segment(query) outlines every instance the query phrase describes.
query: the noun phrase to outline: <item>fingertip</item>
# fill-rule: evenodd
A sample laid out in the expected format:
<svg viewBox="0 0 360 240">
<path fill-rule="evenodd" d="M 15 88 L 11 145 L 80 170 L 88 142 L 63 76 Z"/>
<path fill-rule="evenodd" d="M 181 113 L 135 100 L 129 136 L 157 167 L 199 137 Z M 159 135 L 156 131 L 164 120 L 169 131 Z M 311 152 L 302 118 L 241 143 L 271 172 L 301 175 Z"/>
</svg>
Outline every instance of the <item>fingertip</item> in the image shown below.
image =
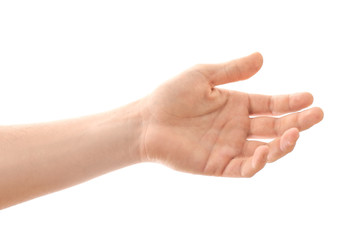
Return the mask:
<svg viewBox="0 0 360 240">
<path fill-rule="evenodd" d="M 310 104 L 308 105 L 311 105 L 313 103 L 314 99 L 313 95 L 309 92 L 304 92 L 304 93 L 307 97 L 309 100 Z"/>
<path fill-rule="evenodd" d="M 268 146 L 264 145 L 263 146 L 259 146 L 255 151 L 253 159 L 253 168 L 258 168 L 260 169 L 266 164 L 268 156 L 270 150 Z"/>
<path fill-rule="evenodd" d="M 280 150 L 283 152 L 288 152 L 292 150 L 294 148 L 297 141 L 300 135 L 299 134 L 299 130 L 296 128 L 292 128 L 285 131 L 285 132 L 281 138 L 280 141 Z"/>
<path fill-rule="evenodd" d="M 242 164 L 242 168 L 241 171 L 240 176 L 245 177 L 252 177 L 266 165 L 269 152 L 269 147 L 265 145 L 263 145 L 258 147 L 255 151 L 253 156 L 247 160 L 245 164 Z"/>
<path fill-rule="evenodd" d="M 313 95 L 309 92 L 304 92 L 302 93 L 303 95 L 304 100 L 303 101 L 304 107 L 307 107 L 313 104 L 314 99 Z"/>
<path fill-rule="evenodd" d="M 321 108 L 317 107 L 312 107 L 314 108 L 308 109 L 302 112 L 299 118 L 299 122 L 301 127 L 301 130 L 305 130 L 322 121 L 324 114 Z"/>
<path fill-rule="evenodd" d="M 314 107 L 316 122 L 317 120 L 316 124 L 317 123 L 323 120 L 324 116 L 324 114 L 323 110 L 319 107 Z"/>
<path fill-rule="evenodd" d="M 258 70 L 262 67 L 263 63 L 263 57 L 261 53 L 259 52 L 255 52 L 249 56 L 253 56 L 256 60 L 256 65 Z"/>
<path fill-rule="evenodd" d="M 292 111 L 296 111 L 300 110 L 309 106 L 313 103 L 314 99 L 313 95 L 311 93 L 307 92 L 302 92 L 298 93 L 295 93 L 290 96 L 289 105 L 290 110 Z"/>
<path fill-rule="evenodd" d="M 293 136 L 296 141 L 299 137 L 300 132 L 298 128 L 291 128 L 286 131 L 289 135 Z"/>
</svg>

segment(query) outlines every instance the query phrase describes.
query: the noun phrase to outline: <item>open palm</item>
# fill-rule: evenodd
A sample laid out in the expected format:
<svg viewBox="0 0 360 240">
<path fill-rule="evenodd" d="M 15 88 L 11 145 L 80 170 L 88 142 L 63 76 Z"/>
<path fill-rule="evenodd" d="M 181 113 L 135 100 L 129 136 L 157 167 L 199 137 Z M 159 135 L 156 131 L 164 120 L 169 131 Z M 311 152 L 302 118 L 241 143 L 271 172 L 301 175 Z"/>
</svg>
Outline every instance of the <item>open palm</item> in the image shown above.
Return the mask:
<svg viewBox="0 0 360 240">
<path fill-rule="evenodd" d="M 313 99 L 310 93 L 301 93 L 289 95 L 270 96 L 250 94 L 217 88 L 216 86 L 227 83 L 246 79 L 255 74 L 262 67 L 262 57 L 258 52 L 247 57 L 220 64 L 207 64 L 197 65 L 165 83 L 143 100 L 143 111 L 145 131 L 143 145 L 143 151 L 149 161 L 159 161 L 177 170 L 199 174 L 235 177 L 250 177 L 263 168 L 267 162 L 272 162 L 292 151 L 299 136 L 299 132 L 308 128 L 321 121 L 323 114 L 321 108 L 311 108 L 302 112 L 298 111 L 312 104 Z M 261 139 L 274 138 L 268 143 L 255 140 L 257 138 Z M 275 117 L 283 114 L 288 114 L 281 117 Z"/>
</svg>

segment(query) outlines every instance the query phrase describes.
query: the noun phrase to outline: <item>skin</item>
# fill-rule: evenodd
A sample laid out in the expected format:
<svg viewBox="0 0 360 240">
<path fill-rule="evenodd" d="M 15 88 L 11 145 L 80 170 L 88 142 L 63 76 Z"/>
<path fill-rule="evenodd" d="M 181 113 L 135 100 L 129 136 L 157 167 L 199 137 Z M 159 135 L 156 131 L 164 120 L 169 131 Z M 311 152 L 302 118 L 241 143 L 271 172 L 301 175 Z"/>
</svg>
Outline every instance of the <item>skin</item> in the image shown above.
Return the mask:
<svg viewBox="0 0 360 240">
<path fill-rule="evenodd" d="M 30 199 L 75 185 L 111 171 L 134 164 L 144 162 L 159 162 L 179 171 L 212 176 L 235 177 L 251 177 L 265 166 L 269 162 L 274 162 L 294 149 L 300 131 L 306 130 L 323 119 L 323 111 L 319 108 L 312 108 L 302 111 L 313 103 L 313 96 L 309 93 L 301 93 L 277 96 L 259 95 L 221 89 L 217 85 L 248 79 L 261 68 L 263 60 L 259 52 L 249 56 L 220 64 L 201 64 L 195 66 L 166 82 L 149 95 L 131 104 L 106 112 L 74 119 L 28 125 L 0 126 L 0 208 L 5 208 Z M 255 139 L 273 139 L 268 144 Z"/>
</svg>

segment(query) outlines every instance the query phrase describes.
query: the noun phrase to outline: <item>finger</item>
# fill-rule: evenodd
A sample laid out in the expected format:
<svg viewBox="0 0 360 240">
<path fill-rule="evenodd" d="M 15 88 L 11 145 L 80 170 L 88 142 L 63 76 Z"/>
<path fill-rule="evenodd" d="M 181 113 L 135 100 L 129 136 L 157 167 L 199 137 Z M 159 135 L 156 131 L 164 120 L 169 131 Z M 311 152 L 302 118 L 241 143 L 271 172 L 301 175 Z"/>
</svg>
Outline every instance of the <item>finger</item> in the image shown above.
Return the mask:
<svg viewBox="0 0 360 240">
<path fill-rule="evenodd" d="M 297 141 L 299 137 L 299 133 L 298 129 L 294 128 L 287 130 L 281 137 L 276 139 L 268 144 L 270 150 L 268 155 L 267 162 L 273 162 L 279 159 L 289 153 L 294 149 L 296 142 Z"/>
<path fill-rule="evenodd" d="M 233 159 L 228 165 L 225 169 L 223 173 L 223 176 L 228 177 L 251 177 L 263 168 L 266 164 L 268 158 L 269 148 L 268 146 L 259 146 L 255 151 L 252 157 L 245 158 L 240 156 Z"/>
<path fill-rule="evenodd" d="M 253 176 L 265 166 L 268 158 L 269 151 L 269 147 L 267 146 L 259 146 L 255 151 L 253 156 L 249 158 L 245 161 L 244 162 L 241 167 L 241 176 L 244 177 L 251 177 Z"/>
<path fill-rule="evenodd" d="M 303 93 L 298 93 L 286 95 L 282 95 L 274 96 L 254 94 L 249 94 L 249 115 L 279 115 L 296 111 L 298 111 L 309 106 L 313 103 L 313 97 L 310 93 L 306 92 L 301 92 Z"/>
<path fill-rule="evenodd" d="M 250 55 L 242 58 L 241 58 L 224 63 L 220 64 L 213 65 L 214 73 L 209 79 L 211 85 L 214 86 L 247 79 L 254 75 L 255 73 L 259 71 L 262 65 L 263 61 L 262 55 L 259 53 L 254 53 Z"/>
<path fill-rule="evenodd" d="M 307 129 L 311 127 L 319 122 L 323 119 L 323 112 L 320 108 L 316 107 L 304 111 L 290 114 L 280 118 L 268 117 L 258 117 L 250 119 L 250 127 L 248 135 L 248 138 L 272 138 L 280 136 L 287 130 L 294 127 L 302 131 Z"/>
<path fill-rule="evenodd" d="M 261 146 L 268 146 L 269 148 L 268 162 L 272 162 L 284 156 L 288 153 L 292 151 L 295 146 L 296 142 L 299 137 L 299 130 L 295 128 L 292 128 L 288 130 L 281 136 L 276 138 L 272 141 L 268 143 L 259 141 L 247 141 L 244 145 L 243 153 L 243 157 L 249 157 L 253 155 L 257 148 Z"/>
</svg>

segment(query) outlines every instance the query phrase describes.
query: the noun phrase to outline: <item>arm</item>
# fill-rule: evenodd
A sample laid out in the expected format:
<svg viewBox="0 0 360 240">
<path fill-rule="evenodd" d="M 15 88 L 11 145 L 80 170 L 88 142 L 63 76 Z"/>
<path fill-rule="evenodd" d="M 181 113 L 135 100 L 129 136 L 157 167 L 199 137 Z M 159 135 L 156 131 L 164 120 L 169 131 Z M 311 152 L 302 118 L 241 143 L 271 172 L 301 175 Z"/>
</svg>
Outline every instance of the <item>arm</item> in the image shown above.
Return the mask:
<svg viewBox="0 0 360 240">
<path fill-rule="evenodd" d="M 107 112 L 75 119 L 31 125 L 7 126 L 0 127 L 0 209 L 24 201 L 72 186 L 111 171 L 136 163 L 141 159 L 139 149 L 142 130 L 142 123 L 138 105 L 139 101 L 126 106 Z"/>
<path fill-rule="evenodd" d="M 77 119 L 32 125 L 0 127 L 0 208 L 2 208 L 71 186 L 119 168 L 143 161 L 157 161 L 179 171 L 212 176 L 235 177 L 250 177 L 262 169 L 266 164 L 277 160 L 292 151 L 299 136 L 299 132 L 307 129 L 322 120 L 324 114 L 320 108 L 312 108 L 300 111 L 312 104 L 313 98 L 311 94 L 307 93 L 273 96 L 250 94 L 218 88 L 219 85 L 246 79 L 255 74 L 262 66 L 262 56 L 256 53 L 249 56 L 220 64 L 204 64 L 195 66 L 166 82 L 145 98 L 123 107 L 111 111 Z M 267 138 L 273 141 L 265 142 L 258 140 Z"/>
</svg>

